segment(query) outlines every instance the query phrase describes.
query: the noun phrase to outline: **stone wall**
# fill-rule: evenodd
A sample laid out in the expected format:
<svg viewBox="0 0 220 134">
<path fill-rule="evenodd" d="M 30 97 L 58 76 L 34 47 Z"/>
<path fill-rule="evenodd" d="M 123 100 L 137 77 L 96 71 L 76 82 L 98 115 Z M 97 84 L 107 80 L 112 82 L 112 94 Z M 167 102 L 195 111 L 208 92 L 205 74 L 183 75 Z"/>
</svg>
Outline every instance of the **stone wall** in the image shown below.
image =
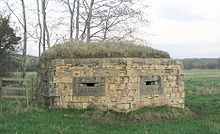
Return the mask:
<svg viewBox="0 0 220 134">
<path fill-rule="evenodd" d="M 44 103 L 52 107 L 73 108 L 83 109 L 84 108 L 97 108 L 103 110 L 113 109 L 114 111 L 126 112 L 138 109 L 145 106 L 158 106 L 167 104 L 175 107 L 184 108 L 184 99 L 185 95 L 184 91 L 183 74 L 183 68 L 182 63 L 175 60 L 167 59 L 155 59 L 133 58 L 96 58 L 92 59 L 60 59 L 49 61 L 47 65 L 41 67 L 43 71 L 41 72 L 42 92 Z"/>
</svg>

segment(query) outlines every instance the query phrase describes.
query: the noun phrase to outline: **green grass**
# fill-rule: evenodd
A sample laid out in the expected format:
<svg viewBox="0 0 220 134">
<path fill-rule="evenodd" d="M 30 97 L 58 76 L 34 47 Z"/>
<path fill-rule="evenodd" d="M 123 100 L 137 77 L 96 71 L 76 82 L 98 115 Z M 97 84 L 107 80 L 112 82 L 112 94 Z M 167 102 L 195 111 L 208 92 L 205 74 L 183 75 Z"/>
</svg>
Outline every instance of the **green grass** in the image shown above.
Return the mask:
<svg viewBox="0 0 220 134">
<path fill-rule="evenodd" d="M 104 133 L 108 134 L 112 133 L 117 134 L 124 133 L 128 133 L 132 134 L 137 133 L 137 134 L 142 133 L 157 133 L 159 134 L 170 133 L 174 134 L 179 133 L 193 133 L 204 134 L 211 133 L 216 134 L 220 132 L 220 115 L 206 116 L 201 118 L 193 119 L 184 119 L 170 120 L 159 122 L 147 122 L 135 123 L 131 122 L 125 123 L 100 122 L 95 122 L 89 119 L 82 116 L 87 110 L 80 110 L 68 109 L 62 110 L 52 109 L 50 110 L 44 110 L 30 113 L 20 114 L 16 116 L 9 116 L 3 120 L 0 124 L 0 133 L 8 133 L 15 134 L 13 133 L 30 134 L 28 133 L 37 134 L 55 134 L 66 133 L 64 134 L 73 133 L 78 133 L 85 134 L 89 133 L 93 134 L 100 133 Z"/>
<path fill-rule="evenodd" d="M 5 101 L 3 108 L 3 117 L 0 117 L 0 134 L 12 134 L 16 133 L 21 134 L 69 134 L 76 133 L 85 134 L 89 133 L 117 134 L 125 133 L 132 134 L 141 134 L 139 133 L 151 134 L 216 134 L 220 133 L 220 95 L 218 91 L 220 90 L 220 82 L 218 74 L 219 74 L 220 70 L 191 70 L 186 72 L 185 79 L 185 88 L 187 92 L 186 97 L 186 109 L 183 110 L 167 106 L 155 107 L 146 107 L 137 111 L 124 114 L 111 111 L 104 112 L 90 109 L 86 110 L 66 109 L 57 109 L 35 108 L 32 113 L 28 110 L 21 110 L 26 108 L 21 101 L 19 106 L 17 102 Z M 203 88 L 213 89 L 213 92 L 203 92 Z M 17 109 L 12 108 L 17 106 Z"/>
<path fill-rule="evenodd" d="M 199 115 L 205 116 L 210 115 L 220 115 L 220 94 L 206 94 L 208 95 L 191 96 L 186 97 L 186 106 L 193 112 Z"/>
</svg>

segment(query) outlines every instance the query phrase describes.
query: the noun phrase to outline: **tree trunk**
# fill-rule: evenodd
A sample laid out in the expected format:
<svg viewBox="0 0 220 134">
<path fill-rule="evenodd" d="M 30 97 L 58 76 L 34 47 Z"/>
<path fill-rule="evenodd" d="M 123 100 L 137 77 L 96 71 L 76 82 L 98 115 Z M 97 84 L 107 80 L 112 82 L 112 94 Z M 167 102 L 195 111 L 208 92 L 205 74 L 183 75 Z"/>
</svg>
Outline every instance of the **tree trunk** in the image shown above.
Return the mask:
<svg viewBox="0 0 220 134">
<path fill-rule="evenodd" d="M 79 7 L 80 5 L 79 0 L 77 0 L 77 7 L 76 20 L 76 33 L 75 40 L 77 40 L 78 42 L 79 38 Z"/>
<path fill-rule="evenodd" d="M 71 11 L 70 16 L 71 14 L 70 19 L 70 39 L 72 42 L 73 38 L 73 13 Z"/>
<path fill-rule="evenodd" d="M 43 23 L 42 36 L 42 43 L 43 41 L 42 45 L 43 47 L 43 51 L 47 50 L 46 49 L 46 13 L 45 9 L 46 11 L 45 7 L 46 9 L 45 4 L 45 0 L 41 0 L 42 6 L 42 11 Z"/>
<path fill-rule="evenodd" d="M 70 15 L 70 39 L 72 42 L 73 38 L 74 24 L 73 25 L 74 21 L 74 17 L 75 9 L 76 0 L 74 0 L 72 7 L 72 10 L 71 7 L 69 0 L 68 0 L 68 4 Z"/>
<path fill-rule="evenodd" d="M 47 39 L 47 47 L 50 48 L 50 35 L 48 29 L 47 24 L 45 24 L 45 28 Z"/>
<path fill-rule="evenodd" d="M 26 52 L 27 48 L 27 29 L 26 20 L 26 16 L 25 5 L 24 0 L 21 0 L 22 7 L 23 13 L 22 11 L 23 19 L 23 47 L 22 62 L 22 78 L 25 78 L 26 72 L 26 54 L 27 50 Z"/>
<path fill-rule="evenodd" d="M 40 11 L 39 0 L 36 0 L 37 4 L 37 12 L 38 22 L 40 33 L 40 35 L 38 43 L 38 47 L 39 51 L 38 50 L 39 54 L 38 54 L 40 58 L 41 52 L 41 45 L 42 41 L 41 43 L 42 39 L 42 25 L 40 19 Z"/>
<path fill-rule="evenodd" d="M 87 31 L 87 35 L 86 42 L 90 42 L 90 33 L 91 35 L 90 30 L 91 30 L 90 26 L 92 14 L 93 4 L 94 4 L 94 0 L 91 0 L 91 1 L 88 14 L 86 24 Z"/>
</svg>

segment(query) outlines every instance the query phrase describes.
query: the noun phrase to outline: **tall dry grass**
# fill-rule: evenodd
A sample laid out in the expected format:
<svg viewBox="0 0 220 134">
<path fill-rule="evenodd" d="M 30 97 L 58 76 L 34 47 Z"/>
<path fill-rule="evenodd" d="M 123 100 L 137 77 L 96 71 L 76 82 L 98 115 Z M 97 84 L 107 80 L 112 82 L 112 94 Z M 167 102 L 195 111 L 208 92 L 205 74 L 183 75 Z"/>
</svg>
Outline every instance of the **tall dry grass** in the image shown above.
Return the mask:
<svg viewBox="0 0 220 134">
<path fill-rule="evenodd" d="M 42 54 L 40 61 L 49 61 L 47 60 L 66 58 L 66 59 L 71 58 L 108 58 L 112 57 L 115 58 L 121 57 L 125 58 L 127 57 L 154 58 L 170 58 L 169 54 L 166 52 L 154 49 L 153 48 L 142 45 L 137 45 L 132 43 L 126 42 L 96 42 L 92 43 L 76 42 L 67 42 L 67 43 L 55 45 Z"/>
</svg>

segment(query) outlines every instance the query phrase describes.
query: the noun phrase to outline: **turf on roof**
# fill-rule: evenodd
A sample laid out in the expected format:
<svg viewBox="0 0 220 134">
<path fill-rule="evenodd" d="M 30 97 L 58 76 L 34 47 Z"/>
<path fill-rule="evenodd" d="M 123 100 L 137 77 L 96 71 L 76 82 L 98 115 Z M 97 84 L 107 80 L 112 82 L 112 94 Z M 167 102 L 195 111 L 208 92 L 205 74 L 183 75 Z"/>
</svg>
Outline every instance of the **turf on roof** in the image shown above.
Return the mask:
<svg viewBox="0 0 220 134">
<path fill-rule="evenodd" d="M 159 50 L 153 49 L 153 48 L 142 45 L 136 45 L 131 43 L 125 42 L 105 42 L 93 43 L 75 42 L 66 42 L 68 43 L 60 44 L 56 45 L 50 48 L 46 51 L 44 52 L 40 58 L 41 61 L 46 61 L 56 59 L 61 59 L 82 58 L 125 58 L 129 57 L 136 58 L 170 58 L 169 54 L 166 52 Z"/>
</svg>

